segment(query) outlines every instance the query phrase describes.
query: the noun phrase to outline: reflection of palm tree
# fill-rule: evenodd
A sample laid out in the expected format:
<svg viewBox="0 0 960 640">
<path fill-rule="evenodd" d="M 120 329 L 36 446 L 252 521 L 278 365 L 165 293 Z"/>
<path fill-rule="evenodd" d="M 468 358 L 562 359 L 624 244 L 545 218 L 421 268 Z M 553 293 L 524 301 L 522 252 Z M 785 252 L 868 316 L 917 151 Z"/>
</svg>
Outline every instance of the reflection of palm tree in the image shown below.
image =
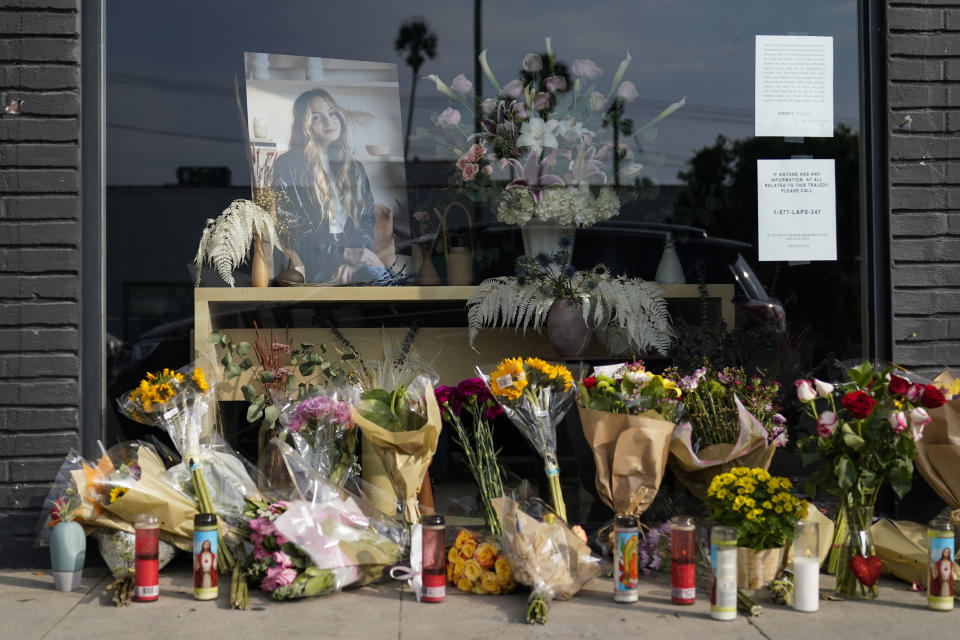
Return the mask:
<svg viewBox="0 0 960 640">
<path fill-rule="evenodd" d="M 437 40 L 436 34 L 431 31 L 423 18 L 416 18 L 401 25 L 395 44 L 395 50 L 399 53 L 406 53 L 405 61 L 411 67 L 413 78 L 410 94 L 406 134 L 404 140 L 404 159 L 406 160 L 408 151 L 414 108 L 418 72 L 425 60 L 434 58 L 436 54 Z"/>
</svg>

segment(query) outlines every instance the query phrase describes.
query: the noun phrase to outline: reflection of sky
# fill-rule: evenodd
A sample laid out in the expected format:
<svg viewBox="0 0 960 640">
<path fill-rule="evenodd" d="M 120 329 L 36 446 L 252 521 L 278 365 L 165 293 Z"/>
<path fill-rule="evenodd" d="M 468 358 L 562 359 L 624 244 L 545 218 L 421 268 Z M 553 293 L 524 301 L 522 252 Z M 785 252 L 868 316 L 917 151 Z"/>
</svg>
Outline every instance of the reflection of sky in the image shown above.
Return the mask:
<svg viewBox="0 0 960 640">
<path fill-rule="evenodd" d="M 453 2 L 358 0 L 319 3 L 314 0 L 278 0 L 268 3 L 245 0 L 112 1 L 107 3 L 107 50 L 108 184 L 161 184 L 173 182 L 178 166 L 230 166 L 235 184 L 248 182 L 233 78 L 243 79 L 243 51 L 264 51 L 399 63 L 401 102 L 406 112 L 412 74 L 393 46 L 401 22 L 422 14 L 438 37 L 438 55 L 422 66 L 419 76 L 435 73 L 448 82 L 458 73 L 473 74 L 473 2 Z M 834 36 L 835 119 L 858 129 L 858 74 L 856 2 L 852 0 L 751 0 L 690 0 L 680 3 L 664 0 L 606 0 L 599 2 L 488 0 L 483 3 L 483 46 L 489 49 L 488 58 L 501 84 L 512 78 L 524 53 L 544 50 L 543 37 L 550 34 L 558 59 L 591 58 L 611 77 L 627 49 L 634 59 L 625 79 L 633 80 L 642 95 L 627 113 L 640 123 L 684 95 L 689 105 L 660 125 L 655 148 L 661 164 L 653 177 L 661 183 L 676 182 L 676 173 L 695 150 L 712 143 L 718 134 L 739 139 L 753 134 L 754 35 L 799 34 Z M 430 126 L 429 115 L 447 106 L 429 82 L 419 82 L 414 126 Z M 411 146 L 411 157 L 434 158 L 433 145 Z"/>
</svg>

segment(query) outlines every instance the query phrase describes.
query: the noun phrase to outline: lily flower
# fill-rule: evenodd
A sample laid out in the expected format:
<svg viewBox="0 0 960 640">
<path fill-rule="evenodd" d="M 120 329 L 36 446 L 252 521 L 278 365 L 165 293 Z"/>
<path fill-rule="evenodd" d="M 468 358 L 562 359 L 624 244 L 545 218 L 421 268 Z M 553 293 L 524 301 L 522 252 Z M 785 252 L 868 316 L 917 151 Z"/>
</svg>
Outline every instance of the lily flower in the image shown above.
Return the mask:
<svg viewBox="0 0 960 640">
<path fill-rule="evenodd" d="M 487 62 L 487 49 L 485 49 L 478 55 L 478 60 L 485 74 L 499 93 L 501 88 Z"/>
<path fill-rule="evenodd" d="M 453 93 L 449 86 L 440 79 L 438 75 L 432 74 L 422 79 L 431 80 L 435 82 L 437 90 L 447 96 L 453 99 L 459 99 L 459 97 Z"/>
<path fill-rule="evenodd" d="M 535 151 L 538 158 L 544 147 L 555 148 L 559 146 L 555 133 L 559 123 L 555 120 L 544 121 L 541 117 L 532 117 L 521 125 L 521 133 L 516 141 L 517 147 L 527 147 Z"/>
<path fill-rule="evenodd" d="M 563 186 L 564 182 L 559 176 L 548 174 L 542 174 L 542 167 L 539 161 L 539 155 L 538 151 L 531 149 L 525 164 L 521 166 L 520 162 L 513 158 L 509 159 L 510 164 L 520 177 L 516 178 L 507 185 L 506 189 L 517 188 L 524 188 L 530 193 L 536 203 L 540 202 L 542 195 L 542 188 L 550 186 Z"/>
</svg>

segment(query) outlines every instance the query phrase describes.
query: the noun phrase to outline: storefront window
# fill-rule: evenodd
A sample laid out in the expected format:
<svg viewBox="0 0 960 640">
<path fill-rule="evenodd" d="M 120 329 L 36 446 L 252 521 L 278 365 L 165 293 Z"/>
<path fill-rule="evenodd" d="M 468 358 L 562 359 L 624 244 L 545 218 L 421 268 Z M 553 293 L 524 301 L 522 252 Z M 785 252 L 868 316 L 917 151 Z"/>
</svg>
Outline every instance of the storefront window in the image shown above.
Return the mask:
<svg viewBox="0 0 960 640">
<path fill-rule="evenodd" d="M 739 361 L 785 379 L 827 361 L 861 356 L 862 228 L 858 13 L 855 2 L 685 2 L 682 7 L 659 1 L 582 3 L 566 2 L 389 3 L 375 0 L 319 4 L 315 2 L 134 2 L 107 3 L 107 321 L 110 361 L 107 401 L 134 385 L 145 370 L 187 362 L 194 354 L 194 259 L 206 219 L 214 218 L 236 198 L 252 198 L 249 137 L 262 152 L 288 153 L 294 146 L 289 131 L 295 110 L 269 122 L 248 112 L 256 89 L 286 99 L 285 110 L 324 74 L 335 87 L 337 69 L 368 73 L 360 83 L 351 76 L 328 98 L 307 103 L 321 127 L 333 127 L 321 107 L 362 118 L 372 96 L 392 95 L 399 111 L 391 129 L 367 128 L 353 150 L 371 184 L 372 199 L 391 208 L 395 264 L 413 273 L 421 225 L 415 212 L 449 209 L 447 245 L 460 244 L 473 250 L 471 282 L 513 273 L 515 259 L 525 251 L 520 231 L 498 221 L 489 201 L 471 199 L 449 187 L 456 160 L 466 151 L 446 142 L 450 130 L 477 131 L 479 123 L 467 113 L 444 111 L 455 104 L 428 75 L 459 91 L 469 82 L 485 97 L 496 97 L 492 81 L 474 62 L 480 49 L 501 86 L 524 77 L 525 55 L 552 62 L 565 87 L 540 87 L 557 102 L 573 94 L 575 81 L 594 82 L 599 91 L 597 137 L 631 149 L 604 173 L 608 184 L 636 190 L 614 218 L 576 232 L 572 262 L 580 270 L 603 263 L 614 273 L 654 280 L 669 236 L 676 248 L 681 279 L 689 285 L 730 285 L 735 296 L 726 307 L 694 293 L 669 301 L 678 338 L 667 357 L 650 354 L 654 365 L 694 365 L 703 355 Z M 426 302 L 399 297 L 320 306 L 241 297 L 212 306 L 211 328 L 298 330 L 313 327 L 364 328 L 374 348 L 379 327 L 424 326 L 415 346 L 445 371 L 472 364 L 465 342 L 463 299 L 451 294 Z M 760 261 L 757 210 L 757 160 L 793 158 L 834 160 L 836 200 L 836 261 Z M 754 137 L 756 37 L 760 35 L 804 35 L 832 37 L 833 136 L 826 137 Z M 444 284 L 452 277 L 441 234 L 432 248 L 437 275 Z M 139 434 L 132 424 L 110 415 L 107 439 Z M 253 446 L 255 432 L 238 427 L 231 436 L 241 448 Z M 214 269 L 201 274 L 204 287 L 226 287 Z M 684 104 L 648 129 L 643 125 L 681 100 Z M 612 84 L 628 54 L 627 86 Z M 570 123 L 558 130 L 524 132 L 537 136 L 564 136 Z M 277 251 L 271 275 L 283 270 L 289 260 Z M 250 284 L 249 265 L 235 274 L 238 286 Z M 551 162 L 569 164 L 572 172 L 577 157 L 558 155 Z M 475 362 L 488 365 L 495 358 L 481 348 Z M 337 233 L 350 226 L 346 210 L 337 224 Z M 598 362 L 612 361 L 599 348 L 590 352 Z M 335 276 L 318 267 L 313 282 Z M 620 86 L 620 110 L 608 109 Z M 332 60 L 332 64 L 311 67 L 310 59 Z"/>
</svg>

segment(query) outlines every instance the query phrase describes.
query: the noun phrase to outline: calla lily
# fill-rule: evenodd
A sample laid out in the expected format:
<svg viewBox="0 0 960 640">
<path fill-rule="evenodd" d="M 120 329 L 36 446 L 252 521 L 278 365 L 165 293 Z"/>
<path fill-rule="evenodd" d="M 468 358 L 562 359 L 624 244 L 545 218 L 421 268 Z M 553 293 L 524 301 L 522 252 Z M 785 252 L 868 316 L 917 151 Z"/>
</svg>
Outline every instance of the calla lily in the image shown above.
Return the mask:
<svg viewBox="0 0 960 640">
<path fill-rule="evenodd" d="M 501 88 L 487 62 L 487 49 L 485 49 L 479 54 L 478 59 L 485 74 L 499 93 Z"/>
<path fill-rule="evenodd" d="M 427 80 L 431 80 L 435 82 L 437 90 L 447 96 L 453 99 L 459 99 L 457 95 L 455 95 L 448 85 L 441 80 L 436 74 L 432 74 L 422 79 Z"/>
<path fill-rule="evenodd" d="M 554 54 L 552 48 L 552 37 L 546 37 L 545 39 L 546 51 L 548 59 L 548 62 L 551 74 L 553 71 Z"/>
<path fill-rule="evenodd" d="M 654 118 L 637 130 L 636 133 L 641 133 L 657 124 L 657 123 L 670 115 L 680 108 L 686 105 L 685 104 L 686 97 L 684 96 L 681 100 L 670 105 Z"/>
<path fill-rule="evenodd" d="M 510 182 L 506 188 L 523 188 L 530 192 L 536 203 L 540 202 L 542 194 L 542 188 L 550 186 L 563 186 L 564 182 L 559 176 L 548 174 L 541 174 L 542 169 L 539 159 L 539 153 L 535 150 L 531 150 L 524 165 L 520 165 L 519 161 L 513 158 L 509 159 L 510 164 L 520 177 Z"/>
<path fill-rule="evenodd" d="M 625 58 L 619 65 L 612 82 L 611 88 L 607 96 L 609 98 L 614 94 L 619 87 L 623 77 L 632 59 L 628 50 Z"/>
</svg>

